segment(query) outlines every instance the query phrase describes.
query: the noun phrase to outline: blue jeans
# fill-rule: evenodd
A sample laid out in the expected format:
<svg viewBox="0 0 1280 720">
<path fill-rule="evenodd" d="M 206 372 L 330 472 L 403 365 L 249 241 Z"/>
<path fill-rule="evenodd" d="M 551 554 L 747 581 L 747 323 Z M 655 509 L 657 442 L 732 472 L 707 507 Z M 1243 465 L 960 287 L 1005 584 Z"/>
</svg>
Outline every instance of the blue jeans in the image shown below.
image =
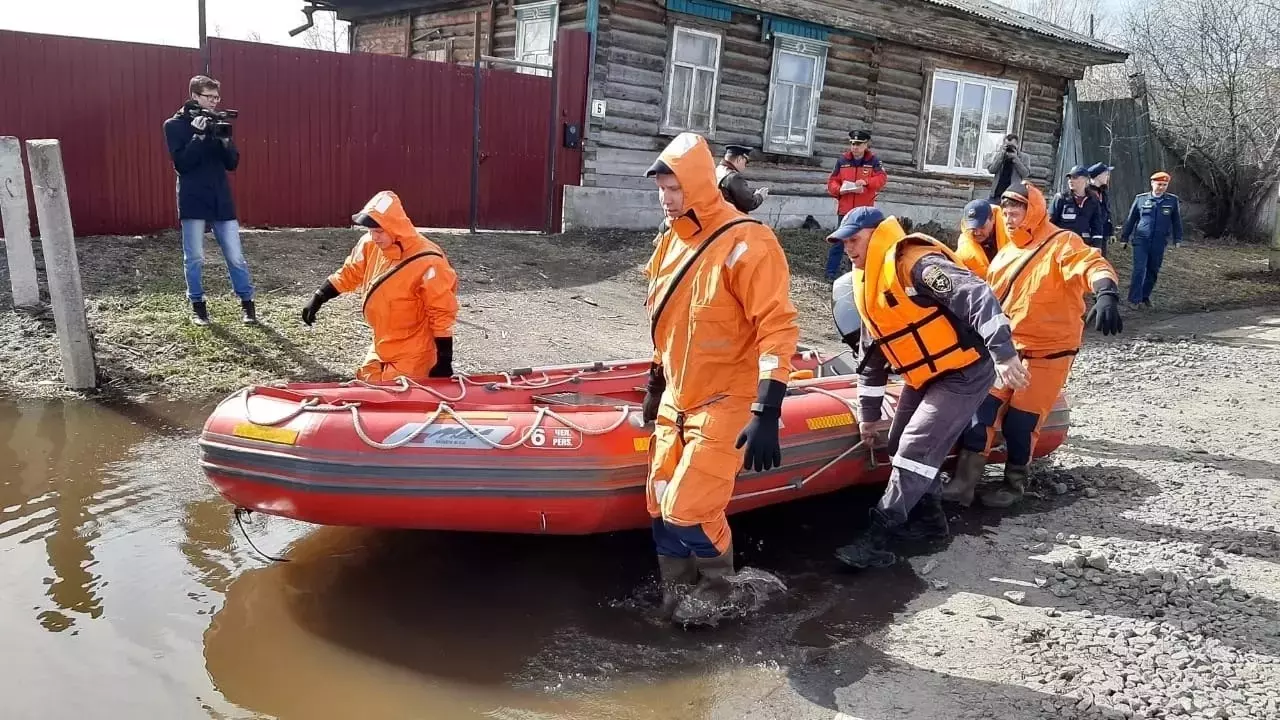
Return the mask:
<svg viewBox="0 0 1280 720">
<path fill-rule="evenodd" d="M 826 275 L 827 279 L 833 280 L 839 276 L 842 264 L 846 256 L 844 250 L 844 246 L 843 242 L 830 243 L 826 268 Z"/>
<path fill-rule="evenodd" d="M 1167 241 L 1140 240 L 1133 243 L 1133 267 L 1131 281 L 1128 296 L 1128 301 L 1134 304 L 1149 301 L 1161 267 L 1167 245 Z"/>
<path fill-rule="evenodd" d="M 247 263 L 243 255 L 237 220 L 211 222 L 212 230 L 226 262 L 229 278 L 235 293 L 243 301 L 254 300 L 254 290 Z M 181 223 L 185 272 L 188 299 L 193 302 L 203 301 L 204 297 L 202 278 L 204 259 L 204 249 L 203 238 L 207 222 L 199 219 L 182 219 Z"/>
</svg>

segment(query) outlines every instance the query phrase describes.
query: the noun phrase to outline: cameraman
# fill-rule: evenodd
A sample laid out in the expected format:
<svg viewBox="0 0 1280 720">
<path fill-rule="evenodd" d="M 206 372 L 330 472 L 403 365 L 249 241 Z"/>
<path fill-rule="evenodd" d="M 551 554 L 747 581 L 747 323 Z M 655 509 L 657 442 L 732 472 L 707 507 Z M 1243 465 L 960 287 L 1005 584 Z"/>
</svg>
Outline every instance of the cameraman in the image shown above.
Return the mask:
<svg viewBox="0 0 1280 720">
<path fill-rule="evenodd" d="M 1020 183 L 1030 175 L 1030 155 L 1019 150 L 1019 136 L 1011 133 L 1004 138 L 1004 145 L 987 156 L 987 170 L 994 175 L 989 201 L 993 204 L 998 204 L 1005 190 L 1011 186 Z"/>
<path fill-rule="evenodd" d="M 201 282 L 204 257 L 203 237 L 206 227 L 210 225 L 226 262 L 229 278 L 243 309 L 242 322 L 255 325 L 254 290 L 248 267 L 242 251 L 239 228 L 227 174 L 238 167 L 240 153 L 232 141 L 230 127 L 215 109 L 220 101 L 220 83 L 208 77 L 199 75 L 189 81 L 190 98 L 175 115 L 164 122 L 163 129 L 169 152 L 177 174 L 177 201 L 182 234 L 187 294 L 192 306 L 192 322 L 202 326 L 210 324 Z"/>
</svg>

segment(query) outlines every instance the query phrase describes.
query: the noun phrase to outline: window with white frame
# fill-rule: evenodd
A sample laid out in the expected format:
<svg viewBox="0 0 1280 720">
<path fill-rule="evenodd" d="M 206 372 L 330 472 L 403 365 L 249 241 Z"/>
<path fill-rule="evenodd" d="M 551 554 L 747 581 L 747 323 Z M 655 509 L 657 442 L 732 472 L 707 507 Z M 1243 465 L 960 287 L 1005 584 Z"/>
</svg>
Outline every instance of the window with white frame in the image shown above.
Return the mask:
<svg viewBox="0 0 1280 720">
<path fill-rule="evenodd" d="M 704 133 L 713 133 L 721 38 L 715 33 L 676 25 L 673 30 L 668 69 L 663 129 L 667 131 L 690 131 Z"/>
<path fill-rule="evenodd" d="M 1014 82 L 956 72 L 939 70 L 934 73 L 927 129 L 924 165 L 926 170 L 972 174 L 986 173 L 987 157 L 1002 146 L 1004 137 L 1012 131 L 1017 86 Z"/>
<path fill-rule="evenodd" d="M 775 43 L 766 117 L 764 149 L 772 152 L 805 155 L 811 154 L 817 112 L 823 83 L 827 47 L 825 43 L 789 36 L 775 34 Z"/>
<path fill-rule="evenodd" d="M 557 28 L 558 12 L 558 0 L 515 6 L 516 20 L 516 46 L 514 59 L 519 61 L 539 64 L 549 67 L 553 64 L 554 50 L 554 40 Z M 540 70 L 529 68 L 518 67 L 516 72 L 548 76 L 551 70 Z"/>
</svg>

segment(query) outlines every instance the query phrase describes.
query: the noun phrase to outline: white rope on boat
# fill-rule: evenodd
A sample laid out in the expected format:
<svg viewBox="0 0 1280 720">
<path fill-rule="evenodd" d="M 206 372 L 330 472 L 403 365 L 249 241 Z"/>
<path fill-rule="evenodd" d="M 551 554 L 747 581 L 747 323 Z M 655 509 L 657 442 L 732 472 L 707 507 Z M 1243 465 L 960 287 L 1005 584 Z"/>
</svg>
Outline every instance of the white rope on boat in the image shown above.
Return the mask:
<svg viewBox="0 0 1280 720">
<path fill-rule="evenodd" d="M 543 377 L 541 380 L 531 381 L 522 379 L 517 381 L 507 372 L 500 373 L 506 382 L 497 383 L 474 380 L 468 377 L 462 377 L 463 381 L 469 384 L 479 386 L 491 386 L 495 389 L 544 389 L 569 383 L 625 379 L 631 379 L 647 376 L 648 370 L 635 373 L 620 375 L 604 375 L 590 376 L 586 370 L 580 370 L 560 380 L 554 380 L 544 371 L 540 371 Z"/>
<path fill-rule="evenodd" d="M 447 413 L 462 427 L 494 449 L 505 450 L 514 449 L 523 445 L 540 429 L 545 418 L 549 417 L 574 430 L 586 435 L 602 435 L 614 431 L 626 423 L 634 409 L 629 406 L 615 406 L 620 412 L 620 418 L 604 429 L 593 429 L 582 426 L 566 418 L 545 406 L 539 406 L 536 411 L 534 421 L 517 440 L 511 443 L 502 443 L 491 440 L 470 424 L 446 403 L 441 402 L 435 411 L 428 414 L 421 427 L 401 440 L 391 443 L 378 442 L 369 437 L 361 423 L 357 405 L 348 406 L 352 414 L 353 425 L 358 437 L 369 446 L 381 450 L 393 450 L 405 446 L 438 420 L 442 414 Z"/>
<path fill-rule="evenodd" d="M 249 398 L 252 393 L 252 387 L 247 387 L 240 393 L 244 404 L 244 416 L 247 422 L 255 425 L 266 426 L 273 426 L 285 423 L 295 418 L 309 409 L 313 409 L 319 405 L 319 398 L 311 397 L 298 402 L 298 406 L 284 416 L 272 421 L 262 421 L 252 417 L 249 406 Z"/>
<path fill-rule="evenodd" d="M 395 386 L 378 385 L 359 379 L 354 379 L 340 384 L 345 387 L 358 386 L 370 389 L 382 390 L 395 393 L 404 393 L 413 388 L 425 390 L 445 402 L 459 402 L 466 398 L 468 390 L 461 376 L 455 375 L 450 378 L 457 382 L 461 392 L 455 397 L 447 396 L 431 387 L 419 383 L 404 376 L 400 376 L 395 379 Z"/>
<path fill-rule="evenodd" d="M 281 417 L 266 421 L 253 417 L 249 407 L 249 398 L 252 394 L 252 388 L 246 388 L 240 393 L 244 403 L 244 418 L 253 425 L 272 426 L 283 424 L 308 411 L 325 413 L 350 412 L 354 429 L 358 437 L 369 446 L 381 450 L 394 450 L 406 445 L 434 423 L 446 413 L 471 434 L 495 449 L 507 450 L 516 448 L 529 441 L 542 426 L 546 418 L 553 419 L 565 427 L 589 436 L 602 435 L 612 432 L 625 424 L 636 409 L 629 405 L 612 406 L 621 413 L 618 418 L 606 427 L 599 429 L 586 427 L 556 412 L 547 406 L 538 406 L 532 423 L 514 443 L 501 443 L 491 440 L 473 426 L 446 402 L 441 402 L 434 411 L 428 413 L 420 428 L 403 439 L 392 443 L 384 443 L 372 439 L 364 428 L 359 415 L 360 403 L 322 404 L 319 398 L 311 397 L 300 400 L 295 408 Z"/>
<path fill-rule="evenodd" d="M 272 426 L 287 423 L 305 412 L 351 412 L 354 431 L 362 441 L 374 449 L 393 450 L 406 445 L 447 413 L 462 427 L 494 449 L 508 450 L 517 448 L 528 442 L 541 427 L 546 418 L 552 418 L 564 426 L 589 436 L 608 434 L 626 424 L 636 409 L 628 405 L 612 406 L 621 412 L 617 420 L 604 429 L 591 429 L 576 423 L 546 406 L 537 406 L 533 423 L 513 443 L 502 443 L 491 440 L 458 414 L 448 403 L 464 400 L 468 391 L 467 385 L 492 385 L 497 388 L 514 389 L 543 389 L 567 383 L 614 379 L 629 379 L 647 376 L 647 370 L 625 375 L 607 375 L 587 376 L 590 370 L 580 369 L 568 377 L 553 381 L 546 371 L 540 371 L 541 379 L 531 381 L 523 378 L 517 382 L 507 371 L 500 374 L 507 382 L 493 383 L 475 381 L 465 376 L 454 374 L 451 379 L 458 383 L 460 391 L 457 397 L 451 397 L 403 376 L 397 378 L 394 385 L 378 385 L 357 379 L 341 383 L 344 387 L 357 386 L 400 394 L 414 388 L 427 391 L 440 399 L 436 409 L 428 414 L 420 428 L 401 440 L 391 443 L 382 443 L 371 438 L 363 426 L 359 416 L 360 402 L 343 402 L 339 404 L 322 404 L 318 396 L 301 399 L 295 408 L 277 419 L 265 421 L 252 417 L 248 401 L 254 390 L 249 386 L 241 392 L 245 420 L 255 425 Z M 829 396 L 841 402 L 857 417 L 858 409 L 854 403 L 835 393 L 822 388 L 810 387 L 803 390 Z M 891 401 L 886 395 L 886 406 Z"/>
<path fill-rule="evenodd" d="M 807 387 L 802 389 L 807 392 L 821 394 L 830 397 L 839 401 L 849 409 L 853 417 L 861 421 L 860 414 L 860 407 L 852 401 L 836 393 L 824 388 L 816 387 Z M 892 398 L 886 394 L 882 402 L 882 409 L 886 415 L 892 415 L 895 410 L 896 404 Z"/>
</svg>

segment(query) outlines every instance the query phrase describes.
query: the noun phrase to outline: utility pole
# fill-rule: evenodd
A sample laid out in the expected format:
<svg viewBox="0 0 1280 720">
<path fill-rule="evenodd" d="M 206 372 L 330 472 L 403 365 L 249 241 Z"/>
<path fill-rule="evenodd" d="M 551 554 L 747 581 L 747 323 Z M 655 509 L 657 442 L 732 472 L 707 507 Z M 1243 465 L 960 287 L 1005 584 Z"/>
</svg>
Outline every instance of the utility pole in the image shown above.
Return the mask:
<svg viewBox="0 0 1280 720">
<path fill-rule="evenodd" d="M 198 12 L 198 36 L 199 46 L 203 63 L 203 74 L 208 75 L 210 71 L 210 60 L 207 47 L 206 12 L 206 0 L 197 0 Z"/>
</svg>

